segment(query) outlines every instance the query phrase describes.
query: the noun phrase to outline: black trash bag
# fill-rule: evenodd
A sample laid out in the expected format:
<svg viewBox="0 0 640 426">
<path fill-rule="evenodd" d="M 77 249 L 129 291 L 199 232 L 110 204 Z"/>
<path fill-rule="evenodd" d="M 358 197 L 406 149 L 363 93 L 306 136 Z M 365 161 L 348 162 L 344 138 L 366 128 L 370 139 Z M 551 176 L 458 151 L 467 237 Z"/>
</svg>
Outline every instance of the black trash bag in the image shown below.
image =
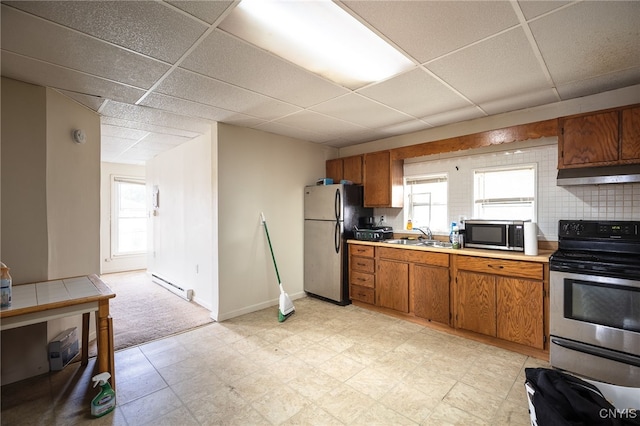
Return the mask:
<svg viewBox="0 0 640 426">
<path fill-rule="evenodd" d="M 541 368 L 525 368 L 526 381 L 535 391 L 532 399 L 538 426 L 617 426 L 640 425 L 640 411 L 632 410 L 619 410 L 606 400 L 598 388 L 590 383 L 573 376 L 557 370 Z"/>
</svg>

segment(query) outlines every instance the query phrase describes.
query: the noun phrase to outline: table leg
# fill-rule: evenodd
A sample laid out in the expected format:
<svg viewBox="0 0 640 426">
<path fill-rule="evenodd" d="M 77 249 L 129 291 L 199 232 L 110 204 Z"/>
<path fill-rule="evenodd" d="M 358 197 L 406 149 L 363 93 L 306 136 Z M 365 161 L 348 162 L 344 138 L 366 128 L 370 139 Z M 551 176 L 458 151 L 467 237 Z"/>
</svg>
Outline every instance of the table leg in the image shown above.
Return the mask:
<svg viewBox="0 0 640 426">
<path fill-rule="evenodd" d="M 88 364 L 89 342 L 89 329 L 90 313 L 84 313 L 82 321 L 82 344 L 81 365 L 85 366 Z"/>
<path fill-rule="evenodd" d="M 112 320 L 109 314 L 108 300 L 104 301 L 100 301 L 97 313 L 97 358 L 98 372 L 109 372 L 111 376 L 111 384 L 114 389 L 115 378 L 114 357 L 113 335 Z"/>
</svg>

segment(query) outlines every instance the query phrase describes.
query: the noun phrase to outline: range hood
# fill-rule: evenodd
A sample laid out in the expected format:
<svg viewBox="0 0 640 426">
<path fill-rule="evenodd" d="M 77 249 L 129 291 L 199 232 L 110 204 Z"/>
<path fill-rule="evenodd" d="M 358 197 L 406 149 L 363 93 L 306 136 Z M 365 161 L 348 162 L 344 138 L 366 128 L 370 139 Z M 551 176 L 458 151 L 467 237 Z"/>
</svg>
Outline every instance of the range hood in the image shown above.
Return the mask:
<svg viewBox="0 0 640 426">
<path fill-rule="evenodd" d="M 640 182 L 640 165 L 620 165 L 616 166 L 610 166 L 562 169 L 558 170 L 557 182 L 557 186 L 584 185 L 603 184 Z"/>
</svg>

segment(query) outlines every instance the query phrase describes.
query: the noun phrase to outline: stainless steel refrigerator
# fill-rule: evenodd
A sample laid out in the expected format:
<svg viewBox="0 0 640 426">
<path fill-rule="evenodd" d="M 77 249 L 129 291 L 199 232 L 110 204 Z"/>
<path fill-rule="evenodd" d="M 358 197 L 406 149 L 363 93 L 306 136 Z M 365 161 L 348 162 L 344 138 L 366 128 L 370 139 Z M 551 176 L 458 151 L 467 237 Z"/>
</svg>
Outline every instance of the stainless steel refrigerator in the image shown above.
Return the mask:
<svg viewBox="0 0 640 426">
<path fill-rule="evenodd" d="M 346 239 L 353 237 L 353 231 L 360 217 L 372 216 L 373 209 L 363 207 L 363 187 L 355 185 L 348 185 L 337 184 L 309 186 L 305 187 L 304 208 L 305 212 L 304 235 L 304 290 L 309 294 L 342 305 L 350 304 L 349 293 L 348 258 Z"/>
</svg>

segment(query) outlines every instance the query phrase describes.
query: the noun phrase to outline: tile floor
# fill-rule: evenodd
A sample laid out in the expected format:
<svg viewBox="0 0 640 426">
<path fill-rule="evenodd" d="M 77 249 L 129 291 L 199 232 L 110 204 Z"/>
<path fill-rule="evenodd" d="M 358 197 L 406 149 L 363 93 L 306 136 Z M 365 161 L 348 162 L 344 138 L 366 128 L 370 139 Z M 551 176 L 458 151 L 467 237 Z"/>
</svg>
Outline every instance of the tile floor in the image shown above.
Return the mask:
<svg viewBox="0 0 640 426">
<path fill-rule="evenodd" d="M 216 323 L 116 353 L 117 395 L 118 405 L 115 411 L 97 420 L 90 417 L 90 400 L 96 392 L 90 386 L 94 359 L 86 369 L 74 362 L 62 371 L 2 386 L 1 425 L 39 424 L 44 425 L 220 425 L 408 425 L 412 424 L 431 425 L 530 425 L 524 385 L 524 367 L 549 367 L 546 362 L 437 331 L 354 306 L 340 307 L 311 298 L 295 300 L 296 313 L 281 324 L 277 322 L 277 308 L 270 308 L 220 323 Z"/>
</svg>

